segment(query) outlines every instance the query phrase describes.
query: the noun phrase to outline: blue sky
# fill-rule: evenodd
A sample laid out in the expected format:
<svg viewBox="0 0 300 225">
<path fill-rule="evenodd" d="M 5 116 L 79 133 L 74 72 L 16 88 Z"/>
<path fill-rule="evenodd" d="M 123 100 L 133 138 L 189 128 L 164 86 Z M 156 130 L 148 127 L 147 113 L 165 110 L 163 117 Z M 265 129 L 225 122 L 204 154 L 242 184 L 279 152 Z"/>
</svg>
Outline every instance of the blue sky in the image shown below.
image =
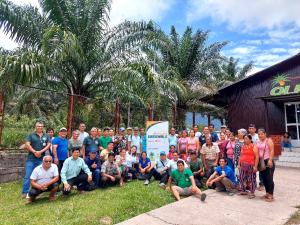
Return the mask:
<svg viewBox="0 0 300 225">
<path fill-rule="evenodd" d="M 211 31 L 209 42 L 220 41 L 229 41 L 229 43 L 223 51 L 224 55 L 239 58 L 241 65 L 253 60 L 255 65 L 252 73 L 272 65 L 293 55 L 300 52 L 300 0 L 190 0 L 113 0 L 111 14 L 111 26 L 117 24 L 125 19 L 132 20 L 154 20 L 164 31 L 169 32 L 171 25 L 175 25 L 179 33 L 182 33 L 187 26 L 192 26 L 194 30 L 199 29 Z M 18 46 L 2 33 L 0 33 L 1 40 L 0 45 L 10 49 Z M 19 4 L 30 4 L 38 6 L 38 0 L 11 0 Z"/>
</svg>

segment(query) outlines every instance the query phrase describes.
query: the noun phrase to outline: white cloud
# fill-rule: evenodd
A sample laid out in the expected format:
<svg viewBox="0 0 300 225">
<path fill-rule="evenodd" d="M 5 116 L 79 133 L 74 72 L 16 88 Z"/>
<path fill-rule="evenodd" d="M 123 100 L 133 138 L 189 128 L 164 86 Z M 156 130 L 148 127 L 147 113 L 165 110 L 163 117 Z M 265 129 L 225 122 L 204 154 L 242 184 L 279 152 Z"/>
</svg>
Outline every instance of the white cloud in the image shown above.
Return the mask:
<svg viewBox="0 0 300 225">
<path fill-rule="evenodd" d="M 244 0 L 189 0 L 189 9 L 187 15 L 187 19 L 189 22 L 198 20 L 203 18 L 210 17 L 216 23 L 227 23 L 230 28 L 235 30 L 240 29 L 247 31 L 254 31 L 260 29 L 273 29 L 282 27 L 288 25 L 294 25 L 300 28 L 300 16 L 299 12 L 300 6 L 300 1 L 296 0 L 259 0 L 254 1 Z"/>
<path fill-rule="evenodd" d="M 113 0 L 111 14 L 110 13 L 111 22 L 110 20 L 111 25 L 115 25 L 125 20 L 138 20 L 136 21 L 143 20 L 147 21 L 149 20 L 153 20 L 157 22 L 161 21 L 168 10 L 170 10 L 176 0 Z"/>
</svg>

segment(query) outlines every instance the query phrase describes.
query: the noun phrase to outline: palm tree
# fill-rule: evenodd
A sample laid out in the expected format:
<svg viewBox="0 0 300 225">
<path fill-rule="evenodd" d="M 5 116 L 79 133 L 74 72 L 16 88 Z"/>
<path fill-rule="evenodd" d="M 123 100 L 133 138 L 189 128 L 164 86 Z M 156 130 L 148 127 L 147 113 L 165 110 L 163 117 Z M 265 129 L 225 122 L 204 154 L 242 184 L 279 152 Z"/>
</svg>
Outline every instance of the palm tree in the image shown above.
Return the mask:
<svg viewBox="0 0 300 225">
<path fill-rule="evenodd" d="M 170 77 L 178 79 L 187 91 L 180 95 L 171 93 L 171 98 L 173 99 L 174 113 L 175 118 L 173 124 L 180 128 L 185 128 L 185 116 L 187 111 L 191 109 L 196 110 L 201 103 L 197 100 L 202 96 L 216 91 L 216 86 L 214 80 L 216 75 L 220 73 L 220 68 L 219 66 L 223 59 L 219 51 L 226 45 L 226 42 L 219 42 L 208 44 L 207 43 L 209 33 L 199 30 L 194 33 L 191 27 L 187 27 L 181 38 L 178 34 L 174 26 L 172 25 L 170 35 L 167 35 L 162 32 L 158 34 L 160 40 L 156 43 L 157 49 L 160 51 L 154 56 L 156 59 L 156 68 Z"/>
<path fill-rule="evenodd" d="M 141 46 L 151 42 L 155 28 L 152 23 L 138 22 L 130 22 L 126 21 L 112 28 L 108 27 L 110 4 L 110 0 L 84 0 L 80 1 L 66 0 L 55 1 L 51 0 L 40 0 L 40 9 L 28 5 L 22 6 L 18 6 L 8 0 L 0 0 L 0 27 L 16 41 L 28 49 L 44 66 L 44 71 L 37 71 L 38 74 L 43 74 L 44 78 L 39 80 L 38 86 L 50 87 L 54 90 L 64 91 L 69 95 L 68 122 L 69 132 L 73 122 L 73 108 L 84 103 L 85 98 L 98 98 L 103 100 L 102 95 L 125 85 L 126 87 L 128 81 L 137 85 L 143 76 L 133 65 L 145 63 L 144 57 L 141 56 Z M 31 68 L 35 68 L 35 64 L 31 64 Z"/>
</svg>

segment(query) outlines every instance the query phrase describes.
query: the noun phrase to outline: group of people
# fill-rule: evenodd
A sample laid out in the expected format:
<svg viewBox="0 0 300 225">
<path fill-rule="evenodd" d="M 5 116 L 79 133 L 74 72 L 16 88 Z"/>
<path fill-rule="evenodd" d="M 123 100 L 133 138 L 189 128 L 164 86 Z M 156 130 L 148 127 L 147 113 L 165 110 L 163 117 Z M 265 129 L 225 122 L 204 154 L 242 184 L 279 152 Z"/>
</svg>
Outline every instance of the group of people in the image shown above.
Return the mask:
<svg viewBox="0 0 300 225">
<path fill-rule="evenodd" d="M 169 139 L 169 149 L 161 149 L 160 156 L 155 162 L 151 162 L 147 154 L 147 137 L 143 128 L 120 128 L 116 135 L 113 129 L 107 128 L 102 130 L 94 127 L 87 134 L 85 124 L 81 123 L 78 130 L 73 130 L 71 139 L 67 139 L 67 129 L 63 127 L 58 131 L 58 136 L 54 137 L 54 130 L 50 128 L 44 132 L 44 124 L 38 121 L 35 125 L 35 131 L 26 138 L 25 148 L 29 152 L 25 167 L 25 174 L 22 191 L 22 197 L 27 198 L 29 203 L 33 202 L 40 193 L 50 191 L 49 200 L 54 200 L 60 190 L 64 196 L 68 195 L 72 189 L 76 189 L 81 193 L 99 188 L 103 188 L 114 185 L 123 186 L 125 182 L 135 179 L 144 180 L 144 184 L 148 185 L 152 178 L 159 181 L 159 186 L 164 189 L 170 189 L 176 200 L 180 200 L 180 196 L 194 195 L 204 201 L 207 195 L 199 189 L 205 185 L 218 191 L 227 191 L 229 195 L 233 195 L 237 192 L 242 195 L 246 195 L 250 198 L 255 198 L 256 182 L 256 174 L 260 163 L 264 162 L 264 168 L 259 171 L 260 183 L 260 190 L 264 186 L 266 191 L 265 200 L 272 201 L 274 188 L 273 176 L 275 167 L 273 160 L 274 152 L 274 146 L 272 140 L 266 137 L 266 132 L 260 128 L 257 135 L 255 125 L 250 125 L 248 131 L 244 129 L 238 130 L 237 136 L 225 126 L 222 126 L 219 134 L 215 133 L 213 124 L 204 127 L 202 133 L 198 131 L 198 126 L 194 126 L 189 132 L 184 130 L 177 133 L 174 127 L 170 129 Z"/>
</svg>

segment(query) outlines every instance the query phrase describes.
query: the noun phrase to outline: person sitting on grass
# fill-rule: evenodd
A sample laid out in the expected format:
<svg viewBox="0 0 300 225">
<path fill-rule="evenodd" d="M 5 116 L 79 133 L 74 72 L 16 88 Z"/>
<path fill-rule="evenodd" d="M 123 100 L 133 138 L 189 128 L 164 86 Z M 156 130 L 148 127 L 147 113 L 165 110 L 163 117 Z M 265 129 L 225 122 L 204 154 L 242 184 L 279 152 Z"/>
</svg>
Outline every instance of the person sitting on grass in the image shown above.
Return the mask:
<svg viewBox="0 0 300 225">
<path fill-rule="evenodd" d="M 96 187 L 98 187 L 100 186 L 101 172 L 101 163 L 99 157 L 98 155 L 97 157 L 97 151 L 96 147 L 93 147 L 90 149 L 89 156 L 85 158 L 85 162 L 89 168 L 92 173 L 93 181 Z"/>
<path fill-rule="evenodd" d="M 190 156 L 190 160 L 188 162 L 189 167 L 193 173 L 195 179 L 196 185 L 199 189 L 202 185 L 202 183 L 201 181 L 204 176 L 204 171 L 203 166 L 201 161 L 197 156 L 197 154 L 195 150 L 191 150 L 190 152 L 189 150 Z"/>
<path fill-rule="evenodd" d="M 87 166 L 82 158 L 79 157 L 80 153 L 80 152 L 79 148 L 77 148 L 72 149 L 72 156 L 66 159 L 63 165 L 63 167 L 61 171 L 61 180 L 63 184 L 63 193 L 64 195 L 68 195 L 71 191 L 72 186 L 77 186 L 77 190 L 81 193 L 84 193 L 85 190 L 89 190 L 88 188 L 90 183 L 92 182 L 92 173 Z"/>
<path fill-rule="evenodd" d="M 169 177 L 168 168 L 167 166 L 168 160 L 164 151 L 161 151 L 160 153 L 160 157 L 156 162 L 154 166 L 153 164 L 154 169 L 153 171 L 153 175 L 155 179 L 160 181 L 159 184 L 160 187 L 164 189 L 166 188 L 166 185 Z"/>
<path fill-rule="evenodd" d="M 170 189 L 172 193 L 178 202 L 180 200 L 180 196 L 187 196 L 194 195 L 198 197 L 200 197 L 201 201 L 205 201 L 206 197 L 206 194 L 201 192 L 201 191 L 196 185 L 192 171 L 188 168 L 185 168 L 183 160 L 178 160 L 177 163 L 177 169 L 172 172 L 171 177 L 170 177 L 168 182 Z M 172 180 L 175 184 L 176 185 L 172 185 Z"/>
<path fill-rule="evenodd" d="M 151 166 L 151 162 L 149 158 L 148 159 L 147 154 L 146 152 L 142 152 L 141 156 L 139 160 L 139 172 L 140 174 L 139 179 L 145 179 L 145 180 L 144 184 L 147 185 L 150 183 L 151 178 L 153 174 L 153 167 Z"/>
<path fill-rule="evenodd" d="M 171 160 L 173 159 L 173 153 L 176 152 L 176 147 L 173 145 L 172 144 L 169 148 L 169 152 L 167 156 L 168 159 Z"/>
<path fill-rule="evenodd" d="M 102 165 L 101 170 L 102 180 L 102 186 L 105 187 L 110 185 L 114 185 L 118 184 L 121 186 L 123 186 L 123 180 L 121 177 L 121 173 L 119 167 L 115 161 L 115 156 L 113 152 L 110 152 L 108 155 L 108 159 Z"/>
<path fill-rule="evenodd" d="M 220 165 L 215 168 L 215 171 L 210 177 L 207 181 L 206 184 L 207 187 L 212 187 L 212 186 L 215 182 L 216 187 L 216 191 L 227 191 L 230 196 L 234 195 L 234 194 L 236 190 L 236 182 L 235 175 L 233 171 L 230 167 L 226 165 L 227 163 L 226 159 L 222 158 L 218 160 Z"/>
<path fill-rule="evenodd" d="M 58 181 L 59 179 L 58 167 L 54 164 L 52 164 L 52 157 L 49 155 L 43 157 L 43 161 L 41 165 L 37 166 L 33 171 L 30 177 L 31 181 L 31 188 L 29 192 L 29 198 L 27 204 L 32 203 L 36 198 L 41 193 L 50 191 L 49 200 L 51 201 L 55 200 L 55 195 L 59 187 Z"/>
<path fill-rule="evenodd" d="M 177 152 L 173 152 L 173 159 L 168 161 L 167 166 L 169 173 L 170 176 L 172 172 L 177 169 L 177 161 L 182 159 L 179 158 L 179 156 Z M 188 168 L 188 166 L 185 162 L 186 161 L 182 161 L 184 162 L 184 166 L 186 168 Z"/>
</svg>

